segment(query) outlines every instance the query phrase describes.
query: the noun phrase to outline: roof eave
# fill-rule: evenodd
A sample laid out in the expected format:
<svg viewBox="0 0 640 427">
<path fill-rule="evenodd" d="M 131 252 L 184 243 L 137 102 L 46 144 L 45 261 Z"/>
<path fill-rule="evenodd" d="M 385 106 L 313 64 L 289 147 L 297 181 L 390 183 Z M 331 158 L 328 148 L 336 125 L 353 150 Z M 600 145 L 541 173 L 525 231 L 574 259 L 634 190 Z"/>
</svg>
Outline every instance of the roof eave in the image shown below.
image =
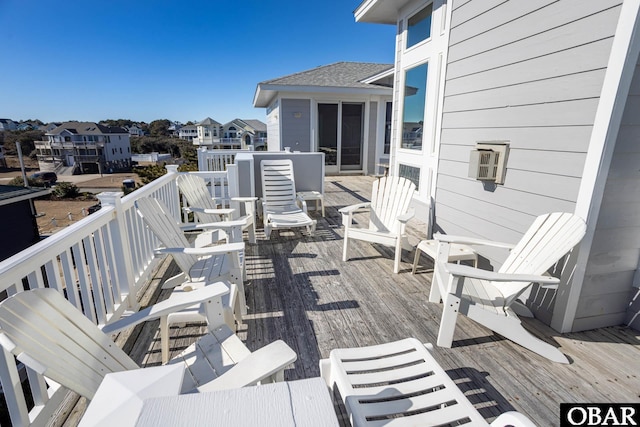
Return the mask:
<svg viewBox="0 0 640 427">
<path fill-rule="evenodd" d="M 396 25 L 398 18 L 398 11 L 407 4 L 411 0 L 363 0 L 362 2 L 354 12 L 355 21 L 357 22 L 379 23 L 383 24 Z"/>
<path fill-rule="evenodd" d="M 269 106 L 278 92 L 291 92 L 314 93 L 330 93 L 347 94 L 370 95 L 392 95 L 392 88 L 375 86 L 369 88 L 357 87 L 318 86 L 300 85 L 259 85 L 254 98 L 254 107 L 261 108 L 265 108 Z"/>
</svg>

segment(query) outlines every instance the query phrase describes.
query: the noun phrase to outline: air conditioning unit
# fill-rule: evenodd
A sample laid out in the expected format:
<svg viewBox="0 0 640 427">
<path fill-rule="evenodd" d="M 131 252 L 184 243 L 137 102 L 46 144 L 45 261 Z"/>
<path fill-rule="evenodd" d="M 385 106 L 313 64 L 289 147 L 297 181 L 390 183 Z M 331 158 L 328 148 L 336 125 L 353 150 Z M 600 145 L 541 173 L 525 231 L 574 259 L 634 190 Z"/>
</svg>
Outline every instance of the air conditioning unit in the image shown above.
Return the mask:
<svg viewBox="0 0 640 427">
<path fill-rule="evenodd" d="M 493 182 L 497 184 L 503 184 L 504 182 L 509 145 L 507 142 L 479 142 L 471 152 L 469 164 L 469 177 L 482 181 Z"/>
</svg>

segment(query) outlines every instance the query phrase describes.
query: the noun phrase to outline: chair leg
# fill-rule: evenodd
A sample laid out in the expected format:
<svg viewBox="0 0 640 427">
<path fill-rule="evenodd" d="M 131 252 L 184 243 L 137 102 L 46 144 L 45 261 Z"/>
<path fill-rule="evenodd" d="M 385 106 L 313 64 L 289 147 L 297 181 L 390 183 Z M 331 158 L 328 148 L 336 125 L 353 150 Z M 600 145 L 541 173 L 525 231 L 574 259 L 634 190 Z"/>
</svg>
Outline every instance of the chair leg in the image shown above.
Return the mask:
<svg viewBox="0 0 640 427">
<path fill-rule="evenodd" d="M 161 345 L 161 349 L 162 363 L 165 364 L 169 361 L 169 332 L 168 317 L 165 315 L 160 318 L 160 325 Z"/>
<path fill-rule="evenodd" d="M 414 260 L 412 270 L 412 274 L 414 274 L 415 276 L 416 271 L 419 261 L 421 253 L 421 251 L 420 249 L 416 247 L 415 252 Z"/>
<path fill-rule="evenodd" d="M 348 260 L 347 256 L 348 248 L 348 244 L 349 240 L 348 235 L 346 230 L 345 229 L 345 234 L 343 240 L 343 254 L 342 261 L 345 262 Z"/>
<path fill-rule="evenodd" d="M 399 270 L 402 252 L 402 243 L 400 238 L 399 237 L 396 241 L 395 253 L 394 262 L 394 273 L 397 274 L 399 273 Z"/>
</svg>

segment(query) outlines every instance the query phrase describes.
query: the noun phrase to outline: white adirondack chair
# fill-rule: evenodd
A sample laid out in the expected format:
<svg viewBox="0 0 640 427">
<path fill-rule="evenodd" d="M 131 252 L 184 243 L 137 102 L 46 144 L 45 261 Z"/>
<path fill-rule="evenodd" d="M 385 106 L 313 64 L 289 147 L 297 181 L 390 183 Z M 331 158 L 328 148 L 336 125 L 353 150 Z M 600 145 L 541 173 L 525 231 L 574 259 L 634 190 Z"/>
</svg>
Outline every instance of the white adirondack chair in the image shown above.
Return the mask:
<svg viewBox="0 0 640 427">
<path fill-rule="evenodd" d="M 262 205 L 264 228 L 265 234 L 268 240 L 273 229 L 305 227 L 311 235 L 316 227 L 316 220 L 311 219 L 307 213 L 305 203 L 302 210 L 297 204 L 298 199 L 296 193 L 293 164 L 289 158 L 280 160 L 261 160 Z"/>
<path fill-rule="evenodd" d="M 398 341 L 366 347 L 337 349 L 331 351 L 329 358 L 320 361 L 321 375 L 331 389 L 337 386 L 353 427 L 378 426 L 451 426 L 456 425 L 489 426 L 483 417 L 437 362 L 431 354 L 432 344 L 423 344 L 414 338 L 409 338 Z M 496 427 L 536 427 L 533 423 L 521 413 L 512 411 L 502 414 L 489 425 Z"/>
<path fill-rule="evenodd" d="M 434 236 L 439 242 L 439 246 L 433 281 L 429 298 L 430 302 L 439 302 L 443 299 L 443 310 L 437 342 L 438 346 L 451 347 L 458 312 L 463 314 L 503 336 L 555 362 L 569 363 L 568 359 L 556 347 L 535 337 L 524 329 L 517 315 L 534 316 L 526 306 L 518 301 L 523 292 L 534 283 L 554 285 L 559 283 L 559 279 L 543 275 L 566 254 L 579 243 L 585 233 L 586 227 L 585 222 L 578 216 L 568 213 L 550 213 L 538 217 L 515 246 L 510 244 L 438 234 Z M 471 267 L 443 262 L 449 255 L 450 248 L 452 243 L 471 245 L 483 245 L 511 249 L 510 255 L 496 273 Z"/>
<path fill-rule="evenodd" d="M 218 200 L 212 197 L 207 187 L 206 181 L 202 178 L 193 174 L 183 174 L 176 179 L 180 190 L 189 205 L 187 209 L 193 212 L 197 218 L 199 223 L 213 223 L 225 221 L 225 217 L 228 216 L 235 221 L 242 221 L 242 230 L 247 230 L 250 243 L 256 243 L 255 230 L 255 201 L 258 199 L 254 197 L 232 197 L 228 200 Z M 244 203 L 246 215 L 240 216 L 235 209 L 228 207 L 219 208 L 219 201 L 226 205 L 232 201 Z M 242 241 L 242 236 L 235 236 L 231 235 L 230 242 Z M 230 228 L 229 232 L 233 232 L 234 228 Z M 224 222 L 220 227 L 225 227 Z"/>
<path fill-rule="evenodd" d="M 44 288 L 21 292 L 0 303 L 0 344 L 31 369 L 91 400 L 105 375 L 109 373 L 139 368 L 135 362 L 106 335 L 167 314 L 193 304 L 202 303 L 210 320 L 210 332 L 169 363 L 185 363 L 186 369 L 181 392 L 197 389 L 201 391 L 242 387 L 264 381 L 283 380 L 283 369 L 296 360 L 296 353 L 282 341 L 277 341 L 251 353 L 242 342 L 219 318 L 220 296 L 229 291 L 225 283 L 219 282 L 195 291 L 177 295 L 108 326 L 102 331 L 71 304 L 56 289 Z"/>
<path fill-rule="evenodd" d="M 243 268 L 242 261 L 244 250 L 244 242 L 210 246 L 219 240 L 215 231 L 200 233 L 193 246 L 189 243 L 178 224 L 168 213 L 167 207 L 159 200 L 152 198 L 140 198 L 135 203 L 138 212 L 146 225 L 162 243 L 165 247 L 156 249 L 157 254 L 171 254 L 182 273 L 165 281 L 163 288 L 174 288 L 174 293 L 190 291 L 221 280 L 227 280 L 232 283 L 230 293 L 222 299 L 225 321 L 230 328 L 234 328 L 234 322 L 240 324 L 246 312 L 246 302 L 243 283 Z M 204 317 L 197 305 L 172 313 L 161 322 L 161 342 L 163 361 L 167 361 L 169 328 L 171 324 L 202 321 Z M 208 224 L 199 224 L 200 228 Z"/>
<path fill-rule="evenodd" d="M 351 239 L 361 240 L 384 245 L 395 247 L 394 273 L 398 273 L 402 249 L 412 250 L 412 246 L 408 242 L 405 232 L 406 224 L 415 214 L 409 207 L 415 190 L 415 185 L 407 179 L 395 176 L 389 176 L 373 181 L 371 202 L 361 203 L 345 207 L 339 210 L 342 214 L 342 222 L 344 227 L 343 262 L 348 260 L 348 247 Z M 353 226 L 353 214 L 365 211 L 370 211 L 368 228 L 358 228 Z"/>
</svg>

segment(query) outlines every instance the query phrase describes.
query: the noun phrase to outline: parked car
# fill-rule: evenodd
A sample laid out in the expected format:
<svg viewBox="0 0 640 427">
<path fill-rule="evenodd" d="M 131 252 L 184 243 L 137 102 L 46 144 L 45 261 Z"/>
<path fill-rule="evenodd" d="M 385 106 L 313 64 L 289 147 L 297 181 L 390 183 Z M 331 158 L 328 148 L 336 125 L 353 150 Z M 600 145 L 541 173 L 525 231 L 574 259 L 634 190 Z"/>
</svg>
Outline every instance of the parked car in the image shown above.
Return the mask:
<svg viewBox="0 0 640 427">
<path fill-rule="evenodd" d="M 56 173 L 52 172 L 36 172 L 30 176 L 31 179 L 43 181 L 45 185 L 50 186 L 56 183 L 57 181 L 57 177 Z"/>
</svg>

